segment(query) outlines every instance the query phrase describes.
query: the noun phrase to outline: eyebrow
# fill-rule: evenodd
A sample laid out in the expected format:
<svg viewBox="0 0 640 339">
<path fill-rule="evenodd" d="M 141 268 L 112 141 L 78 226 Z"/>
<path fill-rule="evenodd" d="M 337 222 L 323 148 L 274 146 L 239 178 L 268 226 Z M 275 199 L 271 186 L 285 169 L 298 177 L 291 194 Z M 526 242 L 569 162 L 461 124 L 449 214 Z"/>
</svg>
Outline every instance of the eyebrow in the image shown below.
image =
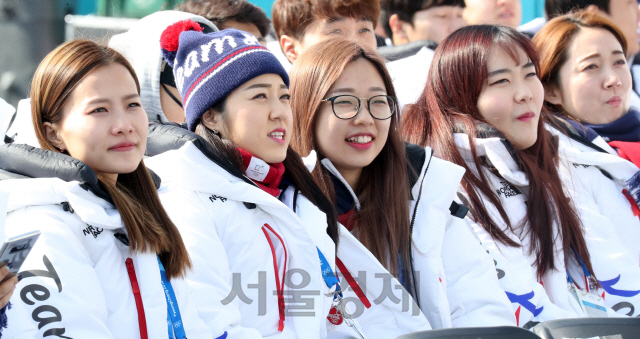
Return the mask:
<svg viewBox="0 0 640 339">
<path fill-rule="evenodd" d="M 99 99 L 95 99 L 88 102 L 87 105 L 96 104 L 107 103 L 111 102 L 111 100 L 107 98 L 97 98 Z M 123 96 L 121 100 L 124 101 L 139 97 L 139 94 L 135 93 L 134 93 L 124 96 Z"/>
<path fill-rule="evenodd" d="M 258 88 L 270 88 L 273 86 L 270 84 L 264 83 L 260 83 L 258 84 L 254 84 L 246 88 L 245 90 L 248 90 Z"/>
<path fill-rule="evenodd" d="M 354 93 L 355 91 L 355 89 L 351 88 L 339 88 L 329 93 L 331 96 L 331 94 L 342 93 Z M 378 87 L 370 87 L 369 90 L 371 92 L 375 91 L 380 92 L 385 92 L 386 94 L 386 90 L 384 88 Z"/>
<path fill-rule="evenodd" d="M 507 73 L 511 73 L 511 70 L 504 68 L 506 69 L 500 69 L 493 71 L 488 74 L 488 77 L 491 77 L 500 74 Z M 521 67 L 522 69 L 530 67 L 534 67 L 535 65 L 533 62 L 529 61 L 528 63 Z"/>
</svg>

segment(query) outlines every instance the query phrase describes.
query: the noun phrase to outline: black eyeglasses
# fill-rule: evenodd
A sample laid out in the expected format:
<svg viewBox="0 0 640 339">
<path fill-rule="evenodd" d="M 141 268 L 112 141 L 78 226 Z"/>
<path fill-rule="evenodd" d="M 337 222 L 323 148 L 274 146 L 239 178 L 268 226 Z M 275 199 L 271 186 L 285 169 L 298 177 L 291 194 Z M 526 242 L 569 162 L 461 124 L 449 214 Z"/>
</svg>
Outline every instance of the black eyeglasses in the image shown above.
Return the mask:
<svg viewBox="0 0 640 339">
<path fill-rule="evenodd" d="M 322 100 L 322 103 L 326 101 L 331 102 L 334 115 L 340 119 L 346 120 L 354 118 L 359 112 L 361 105 L 361 100 L 366 100 L 367 104 L 367 108 L 372 117 L 379 120 L 385 120 L 390 118 L 396 110 L 397 104 L 397 99 L 394 97 L 386 95 L 377 95 L 370 98 L 360 98 L 350 95 L 339 95 Z"/>
</svg>

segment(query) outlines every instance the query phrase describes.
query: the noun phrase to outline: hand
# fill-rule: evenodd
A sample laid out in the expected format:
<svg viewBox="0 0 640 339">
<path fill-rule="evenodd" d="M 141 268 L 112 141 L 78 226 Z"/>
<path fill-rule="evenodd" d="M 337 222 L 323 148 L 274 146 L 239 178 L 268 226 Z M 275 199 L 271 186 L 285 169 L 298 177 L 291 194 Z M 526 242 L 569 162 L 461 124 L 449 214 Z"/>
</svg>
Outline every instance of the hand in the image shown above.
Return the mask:
<svg viewBox="0 0 640 339">
<path fill-rule="evenodd" d="M 19 276 L 14 276 L 0 284 L 0 308 L 5 307 L 8 303 L 19 280 Z M 10 263 L 3 266 L 0 270 L 0 281 L 10 272 L 10 268 L 11 264 Z"/>
</svg>

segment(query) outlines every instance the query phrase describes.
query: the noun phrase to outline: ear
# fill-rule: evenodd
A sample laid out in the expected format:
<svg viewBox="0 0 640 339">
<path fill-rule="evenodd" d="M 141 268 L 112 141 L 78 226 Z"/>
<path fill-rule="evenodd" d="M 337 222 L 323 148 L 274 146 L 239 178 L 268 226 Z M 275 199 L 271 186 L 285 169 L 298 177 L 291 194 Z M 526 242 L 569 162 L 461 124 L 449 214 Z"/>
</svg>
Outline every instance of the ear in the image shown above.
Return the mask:
<svg viewBox="0 0 640 339">
<path fill-rule="evenodd" d="M 215 111 L 212 107 L 202 116 L 201 120 L 204 126 L 213 131 L 220 133 L 221 136 L 226 138 L 227 133 L 226 132 L 226 126 L 222 118 L 222 113 Z"/>
<path fill-rule="evenodd" d="M 44 122 L 43 124 L 44 132 L 46 137 L 53 146 L 61 150 L 67 150 L 66 146 L 64 142 L 59 135 L 59 125 L 55 125 L 49 122 Z"/>
<path fill-rule="evenodd" d="M 563 99 L 562 94 L 558 87 L 554 85 L 548 85 L 550 86 L 545 86 L 544 90 L 545 96 L 545 101 L 546 101 L 554 105 L 562 105 Z"/>
<path fill-rule="evenodd" d="M 299 55 L 299 42 L 296 38 L 286 35 L 282 35 L 279 40 L 281 48 L 284 54 L 291 63 L 295 61 Z"/>
<path fill-rule="evenodd" d="M 398 14 L 392 14 L 389 19 L 389 25 L 392 32 L 392 37 L 390 37 L 395 45 L 400 45 L 408 43 L 409 41 L 407 34 L 404 27 L 406 23 L 404 21 L 400 20 Z"/>
</svg>

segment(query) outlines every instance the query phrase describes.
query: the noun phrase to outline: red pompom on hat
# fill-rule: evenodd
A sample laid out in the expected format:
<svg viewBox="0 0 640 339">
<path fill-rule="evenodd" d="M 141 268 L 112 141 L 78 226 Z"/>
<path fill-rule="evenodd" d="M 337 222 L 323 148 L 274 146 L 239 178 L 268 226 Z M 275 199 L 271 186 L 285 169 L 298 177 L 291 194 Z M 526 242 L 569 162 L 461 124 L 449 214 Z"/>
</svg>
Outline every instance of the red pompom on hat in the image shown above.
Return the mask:
<svg viewBox="0 0 640 339">
<path fill-rule="evenodd" d="M 203 28 L 198 23 L 191 20 L 182 20 L 171 25 L 166 28 L 161 35 L 160 40 L 162 55 L 169 65 L 173 67 L 174 62 L 179 45 L 179 38 L 181 33 L 187 31 L 195 31 L 202 32 Z"/>
</svg>

